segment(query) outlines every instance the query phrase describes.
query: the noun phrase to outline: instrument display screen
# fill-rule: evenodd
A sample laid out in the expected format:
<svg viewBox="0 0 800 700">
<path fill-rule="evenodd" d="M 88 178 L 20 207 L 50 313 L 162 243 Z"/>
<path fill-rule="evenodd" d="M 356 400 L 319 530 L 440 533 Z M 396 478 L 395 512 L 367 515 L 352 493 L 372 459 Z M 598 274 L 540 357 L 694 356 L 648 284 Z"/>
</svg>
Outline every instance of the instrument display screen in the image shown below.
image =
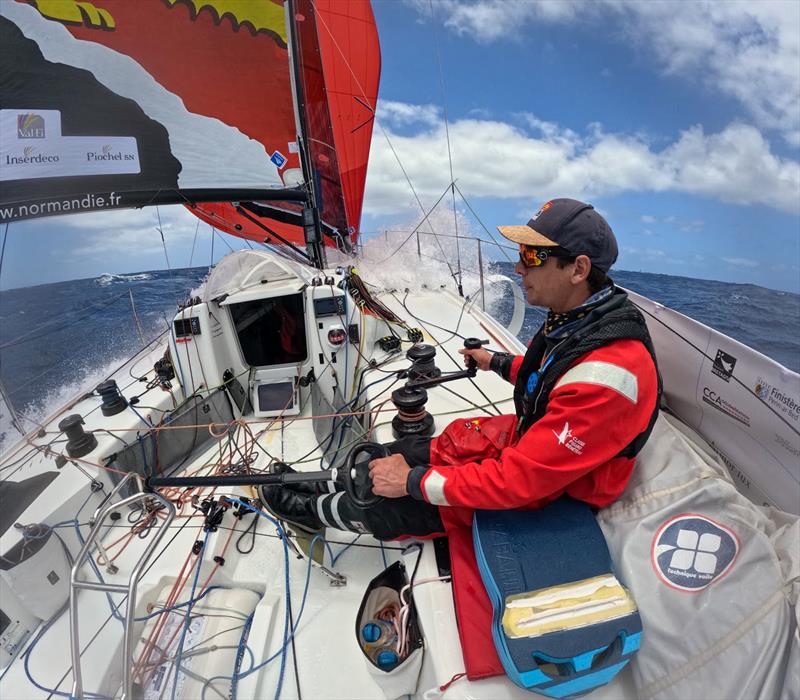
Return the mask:
<svg viewBox="0 0 800 700">
<path fill-rule="evenodd" d="M 341 316 L 345 315 L 345 305 L 343 296 L 329 296 L 314 299 L 314 311 L 317 318 L 336 315 Z"/>
<path fill-rule="evenodd" d="M 294 382 L 292 381 L 261 384 L 257 386 L 257 403 L 259 412 L 278 412 L 292 409 L 294 406 Z"/>
</svg>

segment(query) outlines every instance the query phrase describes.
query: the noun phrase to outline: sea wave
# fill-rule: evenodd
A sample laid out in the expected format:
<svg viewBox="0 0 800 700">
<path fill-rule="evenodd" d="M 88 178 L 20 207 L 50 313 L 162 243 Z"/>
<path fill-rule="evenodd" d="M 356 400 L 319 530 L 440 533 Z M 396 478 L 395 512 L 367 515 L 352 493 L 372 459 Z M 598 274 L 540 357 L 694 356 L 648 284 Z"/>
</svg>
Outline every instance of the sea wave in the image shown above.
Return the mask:
<svg viewBox="0 0 800 700">
<path fill-rule="evenodd" d="M 98 365 L 88 361 L 82 367 L 76 368 L 71 378 L 42 392 L 38 398 L 27 403 L 17 410 L 17 421 L 26 432 L 37 428 L 56 410 L 82 394 L 92 390 L 110 375 L 123 363 L 129 359 L 128 353 L 117 356 L 110 360 Z M 19 431 L 15 428 L 8 407 L 0 399 L 0 456 L 21 438 Z"/>
<path fill-rule="evenodd" d="M 150 273 L 122 274 L 104 273 L 93 280 L 97 285 L 105 287 L 117 282 L 123 282 L 140 281 L 153 279 L 153 275 Z"/>
</svg>

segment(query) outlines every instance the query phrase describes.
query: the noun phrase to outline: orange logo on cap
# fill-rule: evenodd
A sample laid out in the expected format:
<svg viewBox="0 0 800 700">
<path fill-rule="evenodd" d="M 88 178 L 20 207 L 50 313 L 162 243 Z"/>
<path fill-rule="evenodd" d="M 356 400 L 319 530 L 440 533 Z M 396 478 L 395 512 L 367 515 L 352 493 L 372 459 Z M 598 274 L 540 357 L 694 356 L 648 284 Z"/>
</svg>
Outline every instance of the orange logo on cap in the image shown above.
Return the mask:
<svg viewBox="0 0 800 700">
<path fill-rule="evenodd" d="M 546 211 L 550 208 L 552 207 L 552 201 L 547 201 L 540 209 L 531 219 L 536 220 L 542 213 Z"/>
</svg>

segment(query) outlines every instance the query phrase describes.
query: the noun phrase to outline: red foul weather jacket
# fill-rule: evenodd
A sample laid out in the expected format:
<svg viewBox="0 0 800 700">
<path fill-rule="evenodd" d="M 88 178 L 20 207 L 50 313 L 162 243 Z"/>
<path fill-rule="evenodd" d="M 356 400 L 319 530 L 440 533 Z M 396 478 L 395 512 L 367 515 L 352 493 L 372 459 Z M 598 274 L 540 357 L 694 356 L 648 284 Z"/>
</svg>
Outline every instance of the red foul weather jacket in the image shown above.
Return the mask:
<svg viewBox="0 0 800 700">
<path fill-rule="evenodd" d="M 476 428 L 487 437 L 487 456 L 477 455 L 474 461 L 458 462 L 448 447 L 452 443 L 443 435 L 433 441 L 431 448 L 431 468 L 413 468 L 408 481 L 410 495 L 439 506 L 446 527 L 471 523 L 472 509 L 537 509 L 565 494 L 599 508 L 609 505 L 622 493 L 631 475 L 635 462 L 635 453 L 644 443 L 655 418 L 660 385 L 653 355 L 642 340 L 625 338 L 612 341 L 581 355 L 553 377 L 544 412 L 520 436 L 511 426 L 517 421 L 517 416 L 502 416 L 452 423 L 445 432 L 453 429 L 465 435 Z M 518 355 L 511 364 L 509 380 L 519 386 L 518 375 L 524 359 Z M 496 437 L 504 422 L 507 447 Z M 635 450 L 626 449 L 640 436 L 645 437 Z"/>
</svg>

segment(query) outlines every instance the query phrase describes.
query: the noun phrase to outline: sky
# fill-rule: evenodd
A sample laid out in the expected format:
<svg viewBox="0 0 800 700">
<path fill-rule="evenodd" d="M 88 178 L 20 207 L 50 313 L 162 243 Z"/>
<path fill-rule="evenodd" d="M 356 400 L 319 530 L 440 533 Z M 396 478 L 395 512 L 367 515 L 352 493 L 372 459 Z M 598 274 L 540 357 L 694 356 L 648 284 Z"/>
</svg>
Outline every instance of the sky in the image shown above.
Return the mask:
<svg viewBox="0 0 800 700">
<path fill-rule="evenodd" d="M 382 79 L 361 226 L 366 239 L 385 230 L 410 230 L 419 220 L 421 211 L 403 170 L 426 212 L 441 197 L 453 178 L 472 210 L 459 197 L 455 205 L 470 224 L 458 233 L 489 238 L 483 228 L 523 223 L 549 198 L 572 197 L 590 202 L 608 219 L 619 241 L 617 268 L 761 285 L 800 293 L 800 2 L 778 2 L 598 0 L 592 3 L 567 0 L 372 0 L 382 49 Z M 210 231 L 179 206 L 134 212 L 112 212 L 12 224 L 9 229 L 0 286 L 6 288 L 69 279 L 165 268 L 165 246 L 171 267 L 208 264 L 243 242 Z M 437 226 L 448 227 L 449 216 L 437 216 Z M 453 207 L 447 196 L 439 207 Z"/>
</svg>

